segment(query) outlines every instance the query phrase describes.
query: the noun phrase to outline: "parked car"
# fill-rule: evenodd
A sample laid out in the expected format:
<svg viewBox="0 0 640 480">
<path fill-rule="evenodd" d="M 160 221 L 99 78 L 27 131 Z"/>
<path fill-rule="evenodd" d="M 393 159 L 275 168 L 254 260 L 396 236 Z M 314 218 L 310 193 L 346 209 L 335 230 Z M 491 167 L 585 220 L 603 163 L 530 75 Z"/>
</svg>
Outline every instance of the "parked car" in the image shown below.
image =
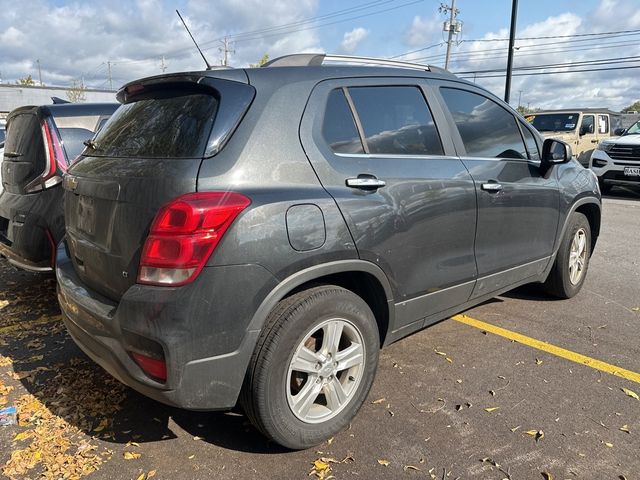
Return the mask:
<svg viewBox="0 0 640 480">
<path fill-rule="evenodd" d="M 7 131 L 1 175 L 3 190 L 0 196 L 0 254 L 8 259 L 14 266 L 31 271 L 51 271 L 54 265 L 56 246 L 64 234 L 64 226 L 62 202 L 62 175 L 84 147 L 83 141 L 90 140 L 101 124 L 118 108 L 119 104 L 92 104 L 88 103 L 21 107 L 12 111 L 7 118 Z"/>
<path fill-rule="evenodd" d="M 575 109 L 553 110 L 535 112 L 525 117 L 545 138 L 554 138 L 562 140 L 570 144 L 574 155 L 584 167 L 588 167 L 591 154 L 599 142 L 612 136 L 619 135 L 622 130 L 622 118 L 620 114 L 606 109 L 591 108 L 593 109 Z"/>
<path fill-rule="evenodd" d="M 380 347 L 524 283 L 541 282 L 552 295 L 568 299 L 581 289 L 600 228 L 601 200 L 595 175 L 572 159 L 570 146 L 555 140 L 544 140 L 513 109 L 487 91 L 438 68 L 367 59 L 369 66 L 331 65 L 346 58 L 312 54 L 283 57 L 260 68 L 169 74 L 134 81 L 121 88 L 116 97 L 123 103 L 64 177 L 66 237 L 57 254 L 58 296 L 66 326 L 79 347 L 116 378 L 149 397 L 173 406 L 196 410 L 231 409 L 238 401 L 258 430 L 284 446 L 298 449 L 318 444 L 348 426 L 369 392 L 376 370 Z"/>
<path fill-rule="evenodd" d="M 593 152 L 590 161 L 590 166 L 596 174 L 600 183 L 601 190 L 606 193 L 615 185 L 631 185 L 640 186 L 640 120 L 621 133 L 620 137 L 608 139 L 601 142 Z"/>
</svg>

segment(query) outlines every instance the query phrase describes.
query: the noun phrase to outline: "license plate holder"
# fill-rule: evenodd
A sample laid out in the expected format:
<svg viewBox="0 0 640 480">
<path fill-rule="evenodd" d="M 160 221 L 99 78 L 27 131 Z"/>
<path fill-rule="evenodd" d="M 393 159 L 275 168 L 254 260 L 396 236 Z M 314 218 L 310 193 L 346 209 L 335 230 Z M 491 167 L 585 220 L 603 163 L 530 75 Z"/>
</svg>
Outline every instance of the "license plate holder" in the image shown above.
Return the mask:
<svg viewBox="0 0 640 480">
<path fill-rule="evenodd" d="M 80 196 L 79 198 L 77 210 L 77 223 L 78 229 L 90 235 L 95 235 L 95 202 L 92 197 Z"/>
</svg>

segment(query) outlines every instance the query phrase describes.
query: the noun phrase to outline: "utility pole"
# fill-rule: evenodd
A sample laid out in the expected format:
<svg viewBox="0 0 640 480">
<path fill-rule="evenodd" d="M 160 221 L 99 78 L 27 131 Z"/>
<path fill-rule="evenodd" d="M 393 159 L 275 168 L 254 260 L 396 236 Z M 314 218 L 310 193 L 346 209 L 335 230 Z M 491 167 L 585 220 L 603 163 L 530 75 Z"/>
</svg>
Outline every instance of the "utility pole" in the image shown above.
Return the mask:
<svg viewBox="0 0 640 480">
<path fill-rule="evenodd" d="M 164 73 L 167 68 L 167 67 L 165 63 L 165 56 L 163 55 L 161 59 L 161 69 L 163 73 Z"/>
<path fill-rule="evenodd" d="M 521 105 L 522 92 L 524 91 L 520 90 L 519 89 L 518 107 L 521 107 L 522 103 Z"/>
<path fill-rule="evenodd" d="M 108 75 L 110 90 L 113 90 L 112 77 L 111 62 L 109 61 L 107 62 L 108 70 Z"/>
<path fill-rule="evenodd" d="M 443 30 L 448 32 L 447 48 L 444 68 L 448 69 L 453 38 L 457 34 L 461 32 L 462 23 L 456 21 L 457 15 L 460 12 L 455 8 L 456 0 L 451 0 L 451 6 L 441 4 L 439 10 L 442 13 L 450 12 L 450 19 L 444 22 Z"/>
<path fill-rule="evenodd" d="M 41 69 L 40 60 L 38 59 L 35 61 L 37 62 L 39 78 L 39 84 L 42 88 L 42 78 Z"/>
<path fill-rule="evenodd" d="M 234 54 L 235 50 L 231 49 L 230 44 L 228 37 L 224 37 L 224 39 L 219 41 L 223 44 L 221 45 L 223 46 L 219 47 L 219 51 L 223 53 L 223 57 L 222 64 L 224 66 L 228 66 L 228 59 L 229 53 Z"/>
<path fill-rule="evenodd" d="M 507 67 L 505 89 L 505 95 L 504 99 L 506 103 L 509 103 L 510 97 L 511 84 L 513 65 L 514 46 L 515 42 L 517 13 L 518 5 L 518 0 L 512 0 L 512 5 L 511 20 L 509 42 L 508 52 Z"/>
</svg>

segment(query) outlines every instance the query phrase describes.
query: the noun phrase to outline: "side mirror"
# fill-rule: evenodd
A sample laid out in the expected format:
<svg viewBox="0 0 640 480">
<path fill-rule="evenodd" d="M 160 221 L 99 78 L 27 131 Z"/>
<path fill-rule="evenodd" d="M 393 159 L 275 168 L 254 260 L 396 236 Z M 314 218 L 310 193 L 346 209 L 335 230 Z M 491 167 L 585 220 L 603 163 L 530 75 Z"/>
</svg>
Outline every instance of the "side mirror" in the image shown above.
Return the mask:
<svg viewBox="0 0 640 480">
<path fill-rule="evenodd" d="M 562 141 L 554 139 L 545 139 L 543 145 L 541 162 L 544 164 L 549 165 L 565 163 L 569 162 L 573 156 L 571 146 L 568 144 Z"/>
<path fill-rule="evenodd" d="M 626 130 L 627 129 L 622 128 L 618 128 L 614 130 L 614 135 L 617 136 L 622 136 Z"/>
<path fill-rule="evenodd" d="M 589 129 L 588 125 L 582 125 L 579 130 L 579 136 L 583 136 L 588 133 L 589 133 Z"/>
</svg>

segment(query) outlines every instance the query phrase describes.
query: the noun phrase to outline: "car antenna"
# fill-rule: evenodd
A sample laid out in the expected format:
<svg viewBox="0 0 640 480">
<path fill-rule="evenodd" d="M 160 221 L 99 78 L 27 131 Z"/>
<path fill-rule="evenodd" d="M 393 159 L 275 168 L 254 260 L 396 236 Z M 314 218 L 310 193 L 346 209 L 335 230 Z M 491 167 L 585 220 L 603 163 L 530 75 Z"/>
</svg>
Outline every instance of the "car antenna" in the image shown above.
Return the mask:
<svg viewBox="0 0 640 480">
<path fill-rule="evenodd" d="M 192 40 L 198 50 L 204 61 L 207 67 L 207 70 L 212 70 L 212 67 L 207 60 L 202 51 L 198 45 L 190 31 L 185 22 L 179 11 L 176 8 L 176 12 L 183 24 L 185 28 Z"/>
</svg>

